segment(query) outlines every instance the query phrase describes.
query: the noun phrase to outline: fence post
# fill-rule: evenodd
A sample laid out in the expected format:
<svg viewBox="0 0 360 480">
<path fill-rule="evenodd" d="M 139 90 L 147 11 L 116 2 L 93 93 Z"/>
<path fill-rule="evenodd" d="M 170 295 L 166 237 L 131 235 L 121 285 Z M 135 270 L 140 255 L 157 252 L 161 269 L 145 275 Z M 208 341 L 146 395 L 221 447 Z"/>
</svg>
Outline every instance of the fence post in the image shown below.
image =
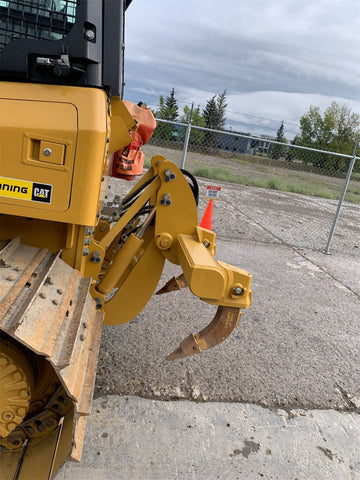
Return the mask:
<svg viewBox="0 0 360 480">
<path fill-rule="evenodd" d="M 350 180 L 350 179 L 356 159 L 357 148 L 358 148 L 359 137 L 357 137 L 355 143 L 353 155 L 350 162 L 342 192 L 337 208 L 333 224 L 331 229 L 326 247 L 323 253 L 328 254 L 337 224 L 340 212 L 346 193 Z"/>
<path fill-rule="evenodd" d="M 191 130 L 192 112 L 193 114 L 194 101 L 191 106 L 186 132 L 183 149 L 182 160 L 181 169 L 184 169 L 185 167 L 186 158 L 189 141 Z"/>
</svg>

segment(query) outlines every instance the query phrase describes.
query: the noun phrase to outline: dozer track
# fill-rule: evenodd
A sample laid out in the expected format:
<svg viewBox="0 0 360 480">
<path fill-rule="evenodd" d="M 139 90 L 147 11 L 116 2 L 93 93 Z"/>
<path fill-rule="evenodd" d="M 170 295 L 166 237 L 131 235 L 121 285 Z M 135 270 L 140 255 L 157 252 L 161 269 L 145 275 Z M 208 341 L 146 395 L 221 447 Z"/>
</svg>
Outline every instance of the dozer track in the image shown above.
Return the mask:
<svg viewBox="0 0 360 480">
<path fill-rule="evenodd" d="M 94 301 L 89 294 L 90 280 L 82 278 L 79 273 L 61 260 L 59 254 L 21 244 L 17 238 L 10 241 L 0 241 L 0 443 L 0 471 L 2 480 L 14 479 L 33 480 L 50 479 L 66 459 L 80 460 L 85 430 L 86 417 L 90 412 L 101 332 L 102 314 L 96 310 Z"/>
</svg>

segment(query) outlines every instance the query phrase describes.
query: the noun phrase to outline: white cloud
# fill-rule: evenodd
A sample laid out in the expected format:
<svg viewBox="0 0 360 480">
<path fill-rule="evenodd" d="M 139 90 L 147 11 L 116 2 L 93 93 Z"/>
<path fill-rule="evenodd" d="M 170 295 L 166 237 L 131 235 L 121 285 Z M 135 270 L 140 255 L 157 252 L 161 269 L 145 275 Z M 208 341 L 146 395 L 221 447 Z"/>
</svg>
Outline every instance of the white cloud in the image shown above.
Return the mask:
<svg viewBox="0 0 360 480">
<path fill-rule="evenodd" d="M 351 108 L 354 112 L 360 112 L 360 101 L 350 100 L 339 97 L 329 97 L 324 95 L 314 94 L 294 93 L 271 91 L 260 91 L 256 92 L 240 92 L 227 95 L 227 125 L 239 129 L 245 128 L 253 133 L 275 133 L 283 120 L 289 137 L 294 136 L 299 130 L 299 120 L 301 116 L 308 112 L 311 105 L 320 107 L 322 113 L 334 101 L 340 104 L 344 104 Z M 193 101 L 196 105 L 204 106 L 213 93 L 194 89 L 181 89 L 176 93 L 180 104 L 191 104 Z"/>
<path fill-rule="evenodd" d="M 245 122 L 254 124 L 265 125 L 275 131 L 284 120 L 286 129 L 290 133 L 296 134 L 298 131 L 299 120 L 301 116 L 308 112 L 311 105 L 319 107 L 323 113 L 333 100 L 340 104 L 345 104 L 354 111 L 360 113 L 360 101 L 355 101 L 346 99 L 339 97 L 332 97 L 316 94 L 290 93 L 285 92 L 268 91 L 266 92 L 257 92 L 229 95 L 227 115 L 228 123 Z M 245 115 L 250 111 L 252 116 Z"/>
<path fill-rule="evenodd" d="M 311 104 L 325 108 L 333 101 L 348 104 L 355 112 L 360 112 L 360 44 L 358 30 L 360 11 L 358 0 L 281 0 L 274 2 L 255 0 L 248 2 L 229 0 L 222 2 L 211 0 L 184 0 L 180 3 L 176 0 L 159 0 L 152 2 L 145 0 L 136 0 L 128 9 L 126 48 L 126 71 L 127 91 L 130 95 L 149 94 L 148 103 L 156 103 L 160 94 L 167 95 L 173 86 L 180 104 L 194 102 L 203 106 L 212 95 L 221 93 L 226 87 L 228 94 L 228 120 L 234 122 L 255 116 L 297 123 L 301 115 L 307 111 Z"/>
</svg>

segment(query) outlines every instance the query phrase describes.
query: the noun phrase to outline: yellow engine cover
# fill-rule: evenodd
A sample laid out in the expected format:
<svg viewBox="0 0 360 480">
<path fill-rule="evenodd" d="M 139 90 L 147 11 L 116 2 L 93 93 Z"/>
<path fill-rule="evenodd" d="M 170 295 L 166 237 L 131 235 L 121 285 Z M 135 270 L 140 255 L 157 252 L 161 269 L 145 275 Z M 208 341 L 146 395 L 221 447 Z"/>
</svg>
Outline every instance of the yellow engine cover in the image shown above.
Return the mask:
<svg viewBox="0 0 360 480">
<path fill-rule="evenodd" d="M 100 89 L 47 85 L 2 82 L 0 86 L 0 156 L 0 213 L 82 225 L 95 225 L 102 177 L 108 166 L 109 158 L 107 147 L 110 140 L 109 103 L 105 93 Z M 131 140 L 126 127 L 122 130 L 126 137 L 125 142 Z"/>
</svg>

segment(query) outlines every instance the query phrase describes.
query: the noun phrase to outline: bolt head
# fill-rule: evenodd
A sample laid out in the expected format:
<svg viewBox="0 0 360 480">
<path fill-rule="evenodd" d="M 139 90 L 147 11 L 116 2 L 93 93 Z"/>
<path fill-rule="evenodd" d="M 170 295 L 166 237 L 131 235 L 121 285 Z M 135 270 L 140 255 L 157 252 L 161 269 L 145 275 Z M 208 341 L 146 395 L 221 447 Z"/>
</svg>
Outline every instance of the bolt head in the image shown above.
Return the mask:
<svg viewBox="0 0 360 480">
<path fill-rule="evenodd" d="M 95 33 L 94 31 L 89 29 L 85 31 L 85 38 L 90 41 L 93 41 L 95 38 Z"/>
<path fill-rule="evenodd" d="M 26 390 L 21 390 L 19 394 L 20 397 L 24 399 L 29 397 L 29 392 Z"/>
<path fill-rule="evenodd" d="M 23 407 L 21 407 L 16 410 L 17 415 L 22 416 L 20 417 L 24 417 L 26 414 L 26 409 Z"/>
<path fill-rule="evenodd" d="M 240 287 L 235 287 L 234 290 L 234 294 L 237 295 L 241 295 L 243 293 L 243 289 Z"/>
<path fill-rule="evenodd" d="M 14 415 L 13 412 L 9 411 L 5 411 L 3 415 L 3 419 L 6 421 L 10 421 L 14 419 Z"/>
<path fill-rule="evenodd" d="M 49 418 L 44 421 L 44 423 L 47 428 L 51 428 L 56 425 L 56 423 L 55 419 Z"/>
</svg>

